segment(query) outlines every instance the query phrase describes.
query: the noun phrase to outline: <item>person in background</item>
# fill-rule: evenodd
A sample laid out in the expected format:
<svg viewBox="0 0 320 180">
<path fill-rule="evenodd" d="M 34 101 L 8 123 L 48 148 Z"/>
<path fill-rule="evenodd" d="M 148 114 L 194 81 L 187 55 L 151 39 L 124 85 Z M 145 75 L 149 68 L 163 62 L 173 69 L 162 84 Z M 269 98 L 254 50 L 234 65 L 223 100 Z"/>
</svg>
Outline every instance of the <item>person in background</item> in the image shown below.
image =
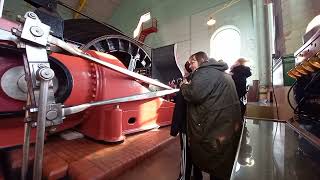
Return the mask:
<svg viewBox="0 0 320 180">
<path fill-rule="evenodd" d="M 242 117 L 243 119 L 246 111 L 246 103 L 247 83 L 246 79 L 252 75 L 251 71 L 249 67 L 245 66 L 245 63 L 248 62 L 247 60 L 243 58 L 239 58 L 230 69 L 231 75 L 232 73 L 232 78 L 234 81 L 236 88 L 238 96 L 240 103 Z"/>
<path fill-rule="evenodd" d="M 193 72 L 190 82 L 185 81 L 179 89 L 187 102 L 188 106 L 187 112 L 188 134 L 191 156 L 194 164 L 202 170 L 210 174 L 210 180 L 225 180 L 230 178 L 239 139 L 241 116 L 240 108 L 235 86 L 233 81 L 230 75 L 224 72 L 228 67 L 226 63 L 218 62 L 213 59 L 208 59 L 207 54 L 203 52 L 199 52 L 194 54 L 190 60 L 190 67 Z"/>
</svg>

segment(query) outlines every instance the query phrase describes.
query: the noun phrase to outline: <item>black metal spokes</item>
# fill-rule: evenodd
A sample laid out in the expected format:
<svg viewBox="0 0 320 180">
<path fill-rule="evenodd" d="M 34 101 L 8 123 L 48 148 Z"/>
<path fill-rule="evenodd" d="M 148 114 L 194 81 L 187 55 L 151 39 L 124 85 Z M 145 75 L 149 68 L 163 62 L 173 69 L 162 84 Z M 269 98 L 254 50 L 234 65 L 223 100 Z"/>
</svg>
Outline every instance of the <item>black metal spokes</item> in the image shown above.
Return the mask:
<svg viewBox="0 0 320 180">
<path fill-rule="evenodd" d="M 130 40 L 121 35 L 107 35 L 100 37 L 93 40 L 81 47 L 81 49 L 88 50 L 88 49 L 92 50 L 96 50 L 102 52 L 108 53 L 115 56 L 115 57 L 119 58 L 128 69 L 132 71 L 137 71 L 143 69 L 151 68 L 151 59 L 147 52 L 143 49 L 135 42 L 133 42 Z"/>
</svg>

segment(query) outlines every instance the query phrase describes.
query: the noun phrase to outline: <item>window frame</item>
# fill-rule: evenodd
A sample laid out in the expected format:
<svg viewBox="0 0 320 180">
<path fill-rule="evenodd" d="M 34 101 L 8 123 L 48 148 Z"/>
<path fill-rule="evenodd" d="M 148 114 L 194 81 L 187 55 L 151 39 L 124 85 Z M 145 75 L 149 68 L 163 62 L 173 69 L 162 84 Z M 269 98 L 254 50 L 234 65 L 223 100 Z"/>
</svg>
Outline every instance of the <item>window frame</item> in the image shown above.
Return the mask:
<svg viewBox="0 0 320 180">
<path fill-rule="evenodd" d="M 219 33 L 220 33 L 227 30 L 231 30 L 237 32 L 237 33 L 239 36 L 239 57 L 241 57 L 241 34 L 240 29 L 233 25 L 225 25 L 221 27 L 216 30 L 212 35 L 210 39 L 210 57 L 214 58 L 215 57 L 214 44 L 215 38 L 218 37 Z M 230 67 L 231 63 L 229 61 L 229 63 L 227 62 Z M 236 59 L 233 60 L 236 61 Z M 218 60 L 220 59 L 215 59 Z"/>
</svg>

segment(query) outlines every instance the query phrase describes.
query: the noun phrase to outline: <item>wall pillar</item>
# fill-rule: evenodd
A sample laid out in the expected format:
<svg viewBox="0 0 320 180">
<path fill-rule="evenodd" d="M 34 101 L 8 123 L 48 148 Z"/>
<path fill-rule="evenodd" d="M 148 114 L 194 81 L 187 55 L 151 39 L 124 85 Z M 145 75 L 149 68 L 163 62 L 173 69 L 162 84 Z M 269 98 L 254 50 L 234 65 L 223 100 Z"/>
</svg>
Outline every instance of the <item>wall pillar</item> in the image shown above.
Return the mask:
<svg viewBox="0 0 320 180">
<path fill-rule="evenodd" d="M 268 12 L 268 7 L 264 5 L 264 2 L 260 0 L 253 0 L 253 15 L 254 27 L 257 37 L 257 58 L 259 75 L 260 85 L 264 85 L 266 86 L 270 85 L 271 79 L 271 60 L 270 39 L 269 33 Z"/>
</svg>

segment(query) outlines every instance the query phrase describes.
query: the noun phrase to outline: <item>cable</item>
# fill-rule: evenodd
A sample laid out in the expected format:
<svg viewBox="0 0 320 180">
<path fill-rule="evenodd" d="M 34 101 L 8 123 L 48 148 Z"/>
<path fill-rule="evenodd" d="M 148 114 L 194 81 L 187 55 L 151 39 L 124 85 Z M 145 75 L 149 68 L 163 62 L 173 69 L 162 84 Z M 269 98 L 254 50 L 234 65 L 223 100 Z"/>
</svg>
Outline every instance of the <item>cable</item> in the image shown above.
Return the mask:
<svg viewBox="0 0 320 180">
<path fill-rule="evenodd" d="M 274 156 L 274 144 L 278 129 L 279 122 L 275 122 L 278 123 L 276 125 L 276 129 L 273 137 L 272 144 L 272 160 L 274 165 L 273 166 L 275 169 L 276 176 L 278 173 L 278 168 L 275 157 Z M 281 126 L 280 129 L 281 131 Z"/>
<path fill-rule="evenodd" d="M 320 76 L 320 71 L 318 71 L 312 78 L 309 83 L 305 86 L 304 91 L 304 95 L 300 100 L 296 107 L 294 109 L 294 113 L 297 113 L 298 109 L 299 109 L 300 112 L 299 106 L 300 107 L 302 103 L 306 98 L 309 94 L 307 93 L 312 84 L 318 79 L 318 76 Z M 298 114 L 300 113 L 299 111 Z"/>
<path fill-rule="evenodd" d="M 294 112 L 295 110 L 295 109 L 291 103 L 290 98 L 290 93 L 293 88 L 297 83 L 297 79 L 292 85 L 289 90 L 287 94 L 287 100 L 289 104 L 289 105 Z"/>
<path fill-rule="evenodd" d="M 241 1 L 239 0 L 232 0 L 224 4 L 224 6 L 213 13 L 209 15 L 211 16 L 214 16 L 215 15 L 221 11 Z"/>
<path fill-rule="evenodd" d="M 274 170 L 277 177 L 278 171 L 278 169 L 274 155 L 274 144 L 278 129 L 279 123 L 277 120 L 276 124 L 276 127 L 275 132 L 273 136 L 272 143 L 272 154 L 273 168 L 275 168 L 275 170 Z M 278 120 L 280 119 L 279 114 L 277 99 L 275 93 L 273 81 L 273 65 L 274 59 L 272 59 L 271 66 L 271 84 L 272 86 L 273 96 L 276 106 L 277 118 Z"/>
<path fill-rule="evenodd" d="M 275 101 L 276 107 L 277 117 L 278 121 L 280 119 L 279 116 L 278 106 L 277 99 L 275 93 L 273 82 L 273 60 L 275 59 L 272 59 L 271 66 L 271 86 L 272 84 L 273 97 Z"/>
</svg>

